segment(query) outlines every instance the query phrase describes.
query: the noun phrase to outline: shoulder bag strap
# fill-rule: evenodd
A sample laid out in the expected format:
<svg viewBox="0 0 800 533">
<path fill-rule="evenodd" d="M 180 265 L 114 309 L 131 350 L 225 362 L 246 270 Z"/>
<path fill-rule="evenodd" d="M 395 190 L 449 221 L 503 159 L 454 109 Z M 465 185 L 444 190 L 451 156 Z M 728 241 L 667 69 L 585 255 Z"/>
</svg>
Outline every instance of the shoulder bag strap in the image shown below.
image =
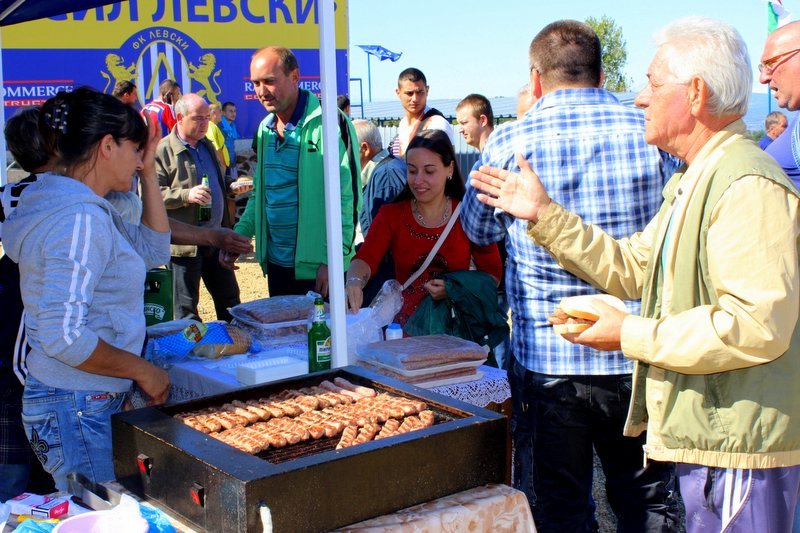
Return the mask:
<svg viewBox="0 0 800 533">
<path fill-rule="evenodd" d="M 461 202 L 459 202 L 455 208 L 445 228 L 432 249 L 429 253 L 421 267 L 409 277 L 407 281 L 403 284 L 402 289 L 404 290 L 412 284 L 428 267 L 443 244 L 450 231 L 459 217 Z"/>
</svg>

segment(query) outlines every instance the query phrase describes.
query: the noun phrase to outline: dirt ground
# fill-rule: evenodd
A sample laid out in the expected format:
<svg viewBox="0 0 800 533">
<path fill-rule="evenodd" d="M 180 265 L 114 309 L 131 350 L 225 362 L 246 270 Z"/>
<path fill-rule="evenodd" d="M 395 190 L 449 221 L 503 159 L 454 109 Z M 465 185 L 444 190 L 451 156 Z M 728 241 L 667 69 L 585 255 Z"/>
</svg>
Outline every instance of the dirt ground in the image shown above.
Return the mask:
<svg viewBox="0 0 800 533">
<path fill-rule="evenodd" d="M 240 298 L 242 302 L 246 302 L 261 298 L 268 297 L 268 292 L 266 279 L 263 275 L 260 267 L 256 261 L 253 253 L 246 256 L 241 256 L 237 264 L 241 267 L 236 272 L 236 276 L 240 290 Z M 201 283 L 198 312 L 203 322 L 216 320 L 213 302 L 205 286 Z"/>
</svg>

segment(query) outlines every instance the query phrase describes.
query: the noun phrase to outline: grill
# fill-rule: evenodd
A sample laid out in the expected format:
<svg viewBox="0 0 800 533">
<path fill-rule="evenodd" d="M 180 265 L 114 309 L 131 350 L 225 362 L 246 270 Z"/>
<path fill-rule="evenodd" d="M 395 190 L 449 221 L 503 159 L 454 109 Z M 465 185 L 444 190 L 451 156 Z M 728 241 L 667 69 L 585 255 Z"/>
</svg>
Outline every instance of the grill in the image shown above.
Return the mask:
<svg viewBox="0 0 800 533">
<path fill-rule="evenodd" d="M 265 504 L 270 510 L 274 532 L 326 531 L 487 483 L 502 483 L 505 478 L 507 421 L 505 417 L 356 367 L 347 367 L 173 405 L 143 409 L 117 414 L 112 418 L 115 473 L 119 482 L 133 492 L 174 513 L 198 528 L 215 532 L 262 531 L 258 507 Z M 249 455 L 181 423 L 172 416 L 237 400 L 255 399 L 290 389 L 309 386 L 338 377 L 394 395 L 424 401 L 435 414 L 434 426 L 336 451 L 339 437 L 312 440 L 281 448 L 270 448 L 257 455 Z"/>
</svg>

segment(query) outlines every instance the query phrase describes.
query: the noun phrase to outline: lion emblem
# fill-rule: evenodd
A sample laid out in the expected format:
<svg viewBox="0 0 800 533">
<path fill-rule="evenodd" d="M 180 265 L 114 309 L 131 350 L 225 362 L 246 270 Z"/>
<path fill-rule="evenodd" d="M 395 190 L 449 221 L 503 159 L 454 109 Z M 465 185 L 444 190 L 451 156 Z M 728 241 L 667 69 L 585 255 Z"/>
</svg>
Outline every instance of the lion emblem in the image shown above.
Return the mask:
<svg viewBox="0 0 800 533">
<path fill-rule="evenodd" d="M 221 93 L 221 89 L 217 82 L 217 78 L 221 73 L 221 69 L 214 71 L 216 64 L 216 57 L 211 53 L 207 53 L 200 57 L 200 65 L 197 66 L 190 62 L 188 77 L 193 80 L 203 88 L 195 92 L 196 94 L 207 99 L 209 103 L 220 104 L 217 96 Z M 214 86 L 212 89 L 212 82 Z"/>
<path fill-rule="evenodd" d="M 106 57 L 105 62 L 107 71 L 101 71 L 101 74 L 107 81 L 104 92 L 110 92 L 118 81 L 127 81 L 136 79 L 136 67 L 133 63 L 127 67 L 124 66 L 124 59 L 117 54 L 109 53 Z"/>
</svg>

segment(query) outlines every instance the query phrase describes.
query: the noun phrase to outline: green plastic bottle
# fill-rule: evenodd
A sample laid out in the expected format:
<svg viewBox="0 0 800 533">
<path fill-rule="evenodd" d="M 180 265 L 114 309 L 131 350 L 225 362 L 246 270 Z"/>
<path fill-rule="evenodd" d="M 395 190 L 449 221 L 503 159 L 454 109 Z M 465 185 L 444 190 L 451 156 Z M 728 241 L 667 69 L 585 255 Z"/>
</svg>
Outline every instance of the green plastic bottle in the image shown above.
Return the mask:
<svg viewBox="0 0 800 533">
<path fill-rule="evenodd" d="M 326 323 L 325 316 L 324 303 L 322 298 L 316 298 L 312 325 L 308 333 L 308 353 L 309 373 L 325 370 L 331 369 L 331 333 L 329 328 Z"/>
<path fill-rule="evenodd" d="M 211 220 L 212 216 L 212 205 L 211 201 L 206 205 L 202 205 L 198 206 L 197 217 L 198 222 L 206 222 Z M 209 188 L 209 179 L 207 174 L 203 174 L 202 179 L 202 185 Z"/>
</svg>

